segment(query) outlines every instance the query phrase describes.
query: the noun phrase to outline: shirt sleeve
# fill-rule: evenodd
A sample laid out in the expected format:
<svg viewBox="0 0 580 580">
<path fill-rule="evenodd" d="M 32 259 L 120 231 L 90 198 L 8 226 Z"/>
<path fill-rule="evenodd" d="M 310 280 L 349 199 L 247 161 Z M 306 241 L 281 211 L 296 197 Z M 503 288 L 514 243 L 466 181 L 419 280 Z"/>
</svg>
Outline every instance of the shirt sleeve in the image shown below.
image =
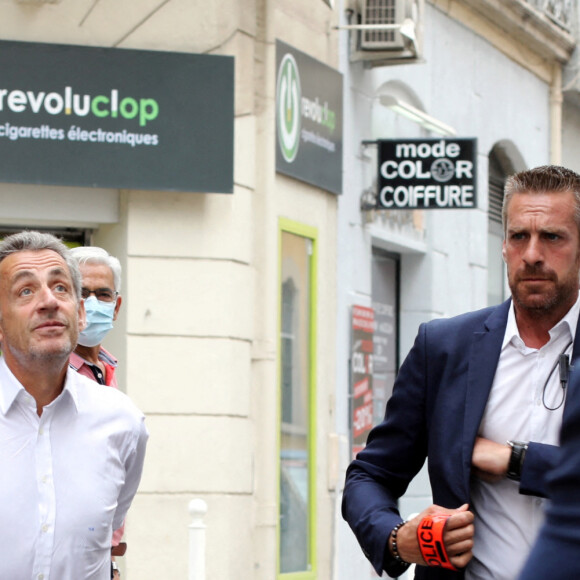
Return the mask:
<svg viewBox="0 0 580 580">
<path fill-rule="evenodd" d="M 125 482 L 120 492 L 115 513 L 113 520 L 113 530 L 120 528 L 124 521 L 130 506 L 136 493 L 141 479 L 143 468 L 147 442 L 149 435 L 144 422 L 144 418 L 142 415 L 140 421 L 135 433 L 134 444 L 125 461 Z"/>
</svg>

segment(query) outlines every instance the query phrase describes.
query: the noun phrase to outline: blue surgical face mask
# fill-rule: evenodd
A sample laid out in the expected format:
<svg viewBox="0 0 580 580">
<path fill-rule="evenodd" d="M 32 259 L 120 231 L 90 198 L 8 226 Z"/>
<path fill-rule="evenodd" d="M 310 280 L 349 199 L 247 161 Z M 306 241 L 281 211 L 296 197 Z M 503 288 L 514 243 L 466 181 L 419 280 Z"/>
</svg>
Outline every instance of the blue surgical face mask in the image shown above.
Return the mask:
<svg viewBox="0 0 580 580">
<path fill-rule="evenodd" d="M 116 303 L 116 301 L 110 302 L 103 302 L 98 300 L 92 295 L 84 301 L 86 316 L 86 326 L 84 330 L 79 333 L 78 342 L 81 346 L 92 347 L 99 345 L 104 339 L 106 335 L 113 327 L 113 320 Z"/>
</svg>

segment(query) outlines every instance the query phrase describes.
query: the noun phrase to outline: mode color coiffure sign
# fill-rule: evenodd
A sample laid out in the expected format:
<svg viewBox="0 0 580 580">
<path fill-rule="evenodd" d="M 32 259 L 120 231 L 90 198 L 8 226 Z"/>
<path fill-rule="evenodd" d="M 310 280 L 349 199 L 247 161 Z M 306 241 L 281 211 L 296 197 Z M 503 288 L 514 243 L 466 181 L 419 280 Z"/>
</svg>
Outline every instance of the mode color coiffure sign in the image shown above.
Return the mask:
<svg viewBox="0 0 580 580">
<path fill-rule="evenodd" d="M 278 40 L 276 44 L 277 77 L 276 98 L 276 130 L 277 138 L 276 161 L 276 171 L 337 194 L 342 193 L 342 133 L 343 99 L 342 76 L 339 72 L 307 55 Z"/>
<path fill-rule="evenodd" d="M 0 182 L 6 182 L 135 189 L 232 193 L 233 183 L 234 61 L 232 57 L 194 54 L 0 41 Z"/>
<path fill-rule="evenodd" d="M 378 184 L 377 209 L 443 209 L 477 208 L 476 188 L 477 178 L 476 166 L 477 140 L 473 138 L 378 140 Z"/>
</svg>

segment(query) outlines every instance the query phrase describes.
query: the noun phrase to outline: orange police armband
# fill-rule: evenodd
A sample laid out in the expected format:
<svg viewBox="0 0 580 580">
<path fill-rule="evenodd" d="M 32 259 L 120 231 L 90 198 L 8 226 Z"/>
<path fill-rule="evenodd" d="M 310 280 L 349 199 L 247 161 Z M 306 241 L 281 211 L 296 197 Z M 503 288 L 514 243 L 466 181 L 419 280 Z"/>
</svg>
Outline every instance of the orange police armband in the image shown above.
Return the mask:
<svg viewBox="0 0 580 580">
<path fill-rule="evenodd" d="M 417 529 L 417 533 L 420 550 L 423 558 L 429 566 L 440 567 L 451 570 L 457 571 L 457 569 L 449 560 L 443 540 L 443 533 L 446 522 L 450 516 L 445 514 L 433 514 L 422 519 Z"/>
</svg>

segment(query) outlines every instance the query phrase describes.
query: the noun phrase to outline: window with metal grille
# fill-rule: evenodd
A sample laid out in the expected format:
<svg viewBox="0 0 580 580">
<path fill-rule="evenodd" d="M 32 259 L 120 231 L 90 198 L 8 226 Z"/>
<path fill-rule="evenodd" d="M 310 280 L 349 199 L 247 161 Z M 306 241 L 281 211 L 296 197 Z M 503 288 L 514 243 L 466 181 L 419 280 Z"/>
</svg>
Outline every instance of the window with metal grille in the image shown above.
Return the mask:
<svg viewBox="0 0 580 580">
<path fill-rule="evenodd" d="M 488 170 L 488 282 L 487 292 L 488 305 L 498 304 L 503 301 L 506 289 L 505 280 L 505 267 L 501 257 L 503 237 L 502 222 L 502 209 L 504 194 L 504 187 L 507 175 L 502 165 L 495 148 L 490 153 L 488 159 L 489 163 Z"/>
<path fill-rule="evenodd" d="M 489 198 L 488 217 L 491 222 L 495 222 L 501 226 L 502 222 L 503 191 L 505 180 L 496 176 L 490 175 L 489 180 Z"/>
</svg>

